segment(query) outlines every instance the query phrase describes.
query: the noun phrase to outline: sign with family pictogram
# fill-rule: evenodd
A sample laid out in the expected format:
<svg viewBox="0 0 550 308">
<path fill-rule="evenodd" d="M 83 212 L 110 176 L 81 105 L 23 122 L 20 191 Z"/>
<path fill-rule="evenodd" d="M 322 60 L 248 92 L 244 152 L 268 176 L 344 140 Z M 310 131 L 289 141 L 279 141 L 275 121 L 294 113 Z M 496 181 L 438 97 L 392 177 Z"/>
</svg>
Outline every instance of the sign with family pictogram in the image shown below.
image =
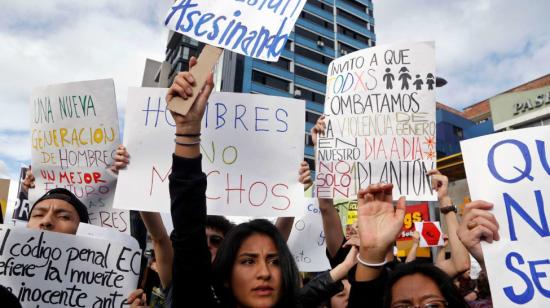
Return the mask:
<svg viewBox="0 0 550 308">
<path fill-rule="evenodd" d="M 321 198 L 354 198 L 358 190 L 374 183 L 389 182 L 394 184 L 393 197 L 405 196 L 412 201 L 432 201 L 436 199 L 426 172 L 435 168 L 436 156 L 435 92 L 435 62 L 433 41 L 372 47 L 352 53 L 331 62 L 328 69 L 327 86 L 325 103 L 326 125 L 325 135 L 319 136 L 316 152 L 316 195 Z"/>
</svg>

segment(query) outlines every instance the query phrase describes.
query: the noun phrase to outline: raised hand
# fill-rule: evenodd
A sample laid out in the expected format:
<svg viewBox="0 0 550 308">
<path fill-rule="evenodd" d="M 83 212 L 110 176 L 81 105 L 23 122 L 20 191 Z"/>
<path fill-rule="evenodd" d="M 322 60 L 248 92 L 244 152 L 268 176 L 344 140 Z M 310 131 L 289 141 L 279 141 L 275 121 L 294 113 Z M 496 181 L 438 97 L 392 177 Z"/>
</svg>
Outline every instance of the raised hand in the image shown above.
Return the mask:
<svg viewBox="0 0 550 308">
<path fill-rule="evenodd" d="M 303 184 L 304 186 L 304 190 L 310 189 L 308 188 L 312 186 L 312 184 L 311 173 L 309 165 L 306 161 L 302 161 L 299 170 L 299 179 L 298 177 L 299 182 Z"/>
<path fill-rule="evenodd" d="M 394 209 L 392 198 L 392 194 L 393 184 L 389 183 L 387 184 L 378 184 L 370 185 L 365 189 L 361 189 L 358 194 L 358 224 L 360 244 L 360 255 L 363 260 L 370 263 L 379 263 L 384 261 L 387 252 L 392 246 L 401 230 L 405 213 L 405 198 L 401 196 Z"/>
<path fill-rule="evenodd" d="M 465 205 L 465 210 L 462 221 L 457 231 L 457 234 L 463 244 L 474 258 L 481 264 L 483 265 L 484 261 L 480 243 L 482 240 L 491 243 L 495 240 L 497 241 L 501 238 L 498 233 L 499 225 L 493 214 L 488 211 L 493 208 L 493 204 L 485 201 L 474 201 Z"/>
<path fill-rule="evenodd" d="M 448 180 L 447 176 L 443 175 L 442 175 L 440 171 L 436 169 L 435 169 L 428 171 L 427 175 L 432 177 L 431 180 L 432 189 L 436 191 L 438 194 L 438 199 L 441 201 L 443 198 L 448 197 Z"/>
<path fill-rule="evenodd" d="M 114 156 L 115 161 L 110 167 L 109 169 L 115 173 L 118 174 L 119 170 L 126 168 L 126 167 L 129 163 L 129 155 L 126 149 L 123 145 L 119 145 L 115 153 L 115 158 Z"/>
<path fill-rule="evenodd" d="M 310 132 L 311 134 L 312 142 L 314 146 L 314 148 L 317 144 L 317 134 L 324 135 L 326 127 L 325 120 L 324 122 L 325 117 L 323 114 L 316 122 L 315 126 L 311 128 Z"/>
<path fill-rule="evenodd" d="M 210 73 L 203 88 L 190 109 L 187 115 L 181 115 L 171 111 L 171 113 L 176 123 L 177 133 L 188 134 L 196 134 L 200 131 L 202 118 L 204 114 L 206 106 L 209 96 L 212 91 L 214 86 L 212 73 Z M 196 82 L 190 72 L 186 71 L 187 72 L 181 72 L 176 76 L 172 85 L 169 89 L 166 98 L 167 102 L 171 101 L 174 96 L 179 96 L 185 99 L 193 94 L 192 84 L 193 86 Z M 195 57 L 191 57 L 189 62 L 190 68 L 197 64 L 197 60 Z"/>
</svg>

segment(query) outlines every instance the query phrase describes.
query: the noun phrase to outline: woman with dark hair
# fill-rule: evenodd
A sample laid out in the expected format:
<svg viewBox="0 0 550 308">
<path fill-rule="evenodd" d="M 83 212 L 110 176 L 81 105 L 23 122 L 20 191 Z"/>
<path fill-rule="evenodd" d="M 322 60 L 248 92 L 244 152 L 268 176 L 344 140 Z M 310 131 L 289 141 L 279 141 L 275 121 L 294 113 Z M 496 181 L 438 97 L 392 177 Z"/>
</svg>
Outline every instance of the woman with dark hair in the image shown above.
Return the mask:
<svg viewBox="0 0 550 308">
<path fill-rule="evenodd" d="M 390 275 L 386 287 L 384 302 L 384 307 L 390 308 L 424 307 L 437 308 L 451 307 L 452 308 L 467 308 L 468 306 L 449 276 L 440 269 L 432 264 L 415 261 L 399 265 Z"/>
<path fill-rule="evenodd" d="M 213 78 L 211 72 L 204 86 L 186 115 L 172 114 L 176 127 L 175 149 L 173 157 L 172 172 L 169 178 L 169 188 L 171 200 L 171 211 L 174 228 L 171 237 L 174 255 L 172 282 L 173 288 L 172 307 L 296 307 L 299 282 L 298 271 L 293 258 L 276 228 L 265 220 L 255 220 L 238 226 L 232 229 L 217 252 L 214 267 L 212 264 L 205 233 L 206 221 L 206 176 L 201 167 L 200 141 L 201 123 L 209 96 L 213 88 Z M 178 73 L 165 99 L 170 102 L 174 96 L 179 96 L 185 100 L 192 94 L 195 81 L 189 72 Z M 190 66 L 196 65 L 196 58 L 191 58 Z"/>
<path fill-rule="evenodd" d="M 217 285 L 215 286 L 222 302 L 230 303 L 230 306 L 236 306 L 236 301 L 253 301 L 246 303 L 240 303 L 248 306 L 257 306 L 263 302 L 266 306 L 289 307 L 295 307 L 297 302 L 297 295 L 299 287 L 299 273 L 291 253 L 281 235 L 274 225 L 265 219 L 257 219 L 236 226 L 229 232 L 219 248 L 213 266 L 213 274 Z M 272 273 L 276 273 L 272 279 L 258 282 L 247 273 L 249 268 L 261 266 L 262 261 L 258 261 L 258 256 L 244 247 L 250 247 L 250 245 L 261 245 L 264 249 L 268 247 L 272 250 L 266 250 L 267 266 L 273 268 Z M 254 296 L 249 296 L 249 289 L 255 293 L 271 294 L 273 296 L 261 296 L 259 301 L 254 301 Z M 269 274 L 265 270 L 264 275 Z"/>
</svg>

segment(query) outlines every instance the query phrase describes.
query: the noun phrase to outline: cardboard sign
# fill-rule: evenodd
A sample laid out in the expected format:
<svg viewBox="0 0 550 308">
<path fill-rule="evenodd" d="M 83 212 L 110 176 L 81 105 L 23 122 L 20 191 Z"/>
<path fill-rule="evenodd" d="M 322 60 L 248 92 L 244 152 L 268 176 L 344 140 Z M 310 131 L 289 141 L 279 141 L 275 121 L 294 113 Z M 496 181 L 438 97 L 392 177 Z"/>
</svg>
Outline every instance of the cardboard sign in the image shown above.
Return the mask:
<svg viewBox="0 0 550 308">
<path fill-rule="evenodd" d="M 281 53 L 306 0 L 267 0 L 255 1 L 233 0 L 221 2 L 212 0 L 178 0 L 169 10 L 165 20 L 165 25 L 170 29 L 207 44 L 216 46 L 236 52 L 244 55 L 269 61 L 277 61 Z"/>
<path fill-rule="evenodd" d="M 71 191 L 87 206 L 91 222 L 100 226 L 113 226 L 112 217 L 123 215 L 111 212 L 117 177 L 108 169 L 113 163 L 114 152 L 120 143 L 114 85 L 113 79 L 105 79 L 52 85 L 34 90 L 31 101 L 32 170 L 36 180 L 36 189 L 29 189 L 29 200 L 31 204 L 47 191 L 57 187 L 62 187 Z"/>
<path fill-rule="evenodd" d="M 426 221 L 424 222 L 416 222 L 414 223 L 416 231 L 418 231 L 420 235 L 419 247 L 426 247 L 443 246 L 444 244 L 443 231 L 442 233 L 441 228 L 439 222 Z"/>
<path fill-rule="evenodd" d="M 467 140 L 461 143 L 467 177 L 472 200 L 484 200 L 494 204 L 493 212 L 499 224 L 500 241 L 490 244 L 481 242 L 488 274 L 492 297 L 495 307 L 550 307 L 550 285 L 547 277 L 550 276 L 550 208 L 550 126 L 537 127 L 510 131 Z"/>
<path fill-rule="evenodd" d="M 140 270 L 141 254 L 137 241 L 129 236 L 126 242 L 122 242 L 36 230 L 5 225 L 0 225 L 0 274 L 2 285 L 9 289 L 18 299 L 23 307 L 33 308 L 38 307 L 120 307 L 126 303 L 126 299 L 130 292 L 136 289 Z"/>
<path fill-rule="evenodd" d="M 297 171 L 302 160 L 304 148 L 303 138 L 305 103 L 301 100 L 253 94 L 227 93 L 212 93 L 202 124 L 201 146 L 203 170 L 208 177 L 207 202 L 207 214 L 237 216 L 295 216 L 301 214 L 304 197 L 303 186 L 298 181 Z M 175 129 L 172 117 L 166 109 L 165 97 L 167 89 L 153 88 L 131 88 L 129 91 L 125 125 L 125 143 L 131 158 L 127 170 L 120 171 L 114 207 L 128 209 L 162 212 L 169 212 L 170 201 L 168 189 L 168 178 L 171 168 Z"/>
<path fill-rule="evenodd" d="M 435 69 L 434 46 L 432 42 L 423 42 L 373 47 L 358 51 L 337 59 L 329 64 L 325 104 L 326 124 L 326 134 L 319 138 L 316 153 L 316 195 L 320 198 L 355 198 L 358 190 L 371 184 L 383 182 L 394 184 L 393 197 L 406 196 L 408 201 L 432 201 L 436 199 L 426 172 L 434 168 L 436 164 L 435 85 Z"/>
<path fill-rule="evenodd" d="M 318 272 L 330 269 L 330 264 L 326 256 L 326 244 L 321 215 L 317 199 L 309 198 L 306 201 L 306 213 L 301 217 L 295 218 L 293 227 L 287 243 L 301 272 Z"/>
</svg>

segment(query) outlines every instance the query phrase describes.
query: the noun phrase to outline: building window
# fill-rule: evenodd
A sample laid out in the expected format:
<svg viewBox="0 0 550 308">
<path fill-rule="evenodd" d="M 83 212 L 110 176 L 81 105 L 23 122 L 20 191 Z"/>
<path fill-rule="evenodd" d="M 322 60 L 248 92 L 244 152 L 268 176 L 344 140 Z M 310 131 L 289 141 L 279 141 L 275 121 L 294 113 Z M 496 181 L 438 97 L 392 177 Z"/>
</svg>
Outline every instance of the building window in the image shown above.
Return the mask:
<svg viewBox="0 0 550 308">
<path fill-rule="evenodd" d="M 463 129 L 459 127 L 455 126 L 453 126 L 453 132 L 455 135 L 456 136 L 461 140 L 464 138 Z"/>
<path fill-rule="evenodd" d="M 340 49 L 340 53 L 342 54 L 346 54 L 351 53 L 358 50 L 358 49 L 342 43 L 339 43 Z"/>
<path fill-rule="evenodd" d="M 312 41 L 313 41 L 320 47 L 334 48 L 334 42 L 330 39 L 326 38 L 315 33 L 309 31 L 298 26 L 296 26 L 295 29 L 295 34 L 306 38 Z"/>
<path fill-rule="evenodd" d="M 343 34 L 368 45 L 369 43 L 369 38 L 354 31 L 345 27 L 338 25 L 337 27 L 338 33 L 339 33 Z"/>
<path fill-rule="evenodd" d="M 267 74 L 254 70 L 252 72 L 252 80 L 255 82 L 274 88 L 282 90 L 288 92 L 290 83 L 287 81 Z"/>
<path fill-rule="evenodd" d="M 325 95 L 300 87 L 296 86 L 295 89 L 295 93 L 299 93 L 300 94 L 295 96 L 306 100 L 307 100 L 315 102 L 320 104 L 324 104 L 325 99 Z"/>
<path fill-rule="evenodd" d="M 318 82 L 324 84 L 326 84 L 326 76 L 322 74 L 309 70 L 300 66 L 296 65 L 295 68 L 295 74 L 302 77 Z"/>
<path fill-rule="evenodd" d="M 367 13 L 367 6 L 364 5 L 354 0 L 343 0 L 344 3 L 353 7 L 363 12 Z"/>
<path fill-rule="evenodd" d="M 312 141 L 311 136 L 309 133 L 306 133 L 304 137 L 305 137 L 304 140 L 304 144 L 307 146 L 314 146 Z"/>
<path fill-rule="evenodd" d="M 305 120 L 310 123 L 315 124 L 321 115 L 319 114 L 308 111 L 306 111 L 306 116 Z"/>
<path fill-rule="evenodd" d="M 300 16 L 301 16 L 302 19 L 309 21 L 327 29 L 332 30 L 333 28 L 333 23 L 331 22 L 326 21 L 323 19 L 316 16 L 305 11 L 302 11 Z"/>
<path fill-rule="evenodd" d="M 295 52 L 296 54 L 307 58 L 323 64 L 329 64 L 332 60 L 332 58 L 321 54 L 300 46 L 296 45 L 295 48 Z"/>
<path fill-rule="evenodd" d="M 368 22 L 358 17 L 343 10 L 339 9 L 338 10 L 338 15 L 343 17 L 355 23 L 360 27 L 363 27 L 368 28 Z"/>
<path fill-rule="evenodd" d="M 314 159 L 311 159 L 306 157 L 305 159 L 308 164 L 311 171 L 315 171 L 315 163 Z"/>
<path fill-rule="evenodd" d="M 328 5 L 318 0 L 307 0 L 307 3 L 311 4 L 311 5 L 321 9 L 322 10 L 332 14 L 333 12 L 333 7 L 330 5 Z"/>
<path fill-rule="evenodd" d="M 263 61 L 265 64 L 282 68 L 286 70 L 289 70 L 291 61 L 285 58 L 281 57 L 280 56 L 277 62 L 265 61 Z"/>
</svg>

